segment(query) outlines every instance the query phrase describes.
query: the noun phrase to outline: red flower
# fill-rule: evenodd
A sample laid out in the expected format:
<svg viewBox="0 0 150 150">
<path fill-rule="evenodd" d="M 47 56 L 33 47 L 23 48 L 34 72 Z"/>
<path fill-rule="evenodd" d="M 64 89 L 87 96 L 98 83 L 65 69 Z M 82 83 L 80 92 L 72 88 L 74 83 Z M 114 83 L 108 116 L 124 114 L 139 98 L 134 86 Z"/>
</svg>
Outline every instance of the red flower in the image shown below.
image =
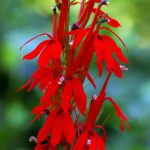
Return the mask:
<svg viewBox="0 0 150 150">
<path fill-rule="evenodd" d="M 75 77 L 71 76 L 68 76 L 68 80 L 67 78 L 66 80 L 63 87 L 62 96 L 62 107 L 66 113 L 67 110 L 68 112 L 69 106 L 71 104 L 69 104 L 72 97 L 74 98 L 74 101 L 81 113 L 85 115 L 86 109 L 86 95 L 84 91 L 83 87 L 79 79 Z"/>
<path fill-rule="evenodd" d="M 54 148 L 64 137 L 66 141 L 71 144 L 73 142 L 75 134 L 75 131 L 71 116 L 70 115 L 69 113 L 64 113 L 62 109 L 58 109 L 58 110 L 51 112 L 48 116 L 45 123 L 41 129 L 40 130 L 37 137 L 38 138 L 38 142 L 41 142 L 47 139 L 48 134 L 52 135 L 51 136 L 51 143 Z"/>
<path fill-rule="evenodd" d="M 116 44 L 113 39 L 107 36 L 98 34 L 97 35 L 95 38 L 94 44 L 96 52 L 96 55 L 97 63 L 99 74 L 100 76 L 102 73 L 102 61 L 104 60 L 106 63 L 106 67 L 109 73 L 109 71 L 114 71 L 114 72 L 118 77 L 122 77 L 120 66 L 118 62 L 114 59 L 112 54 L 116 54 L 114 55 L 121 61 L 125 63 L 128 63 L 128 61 L 123 54 L 121 50 Z"/>
<path fill-rule="evenodd" d="M 51 35 L 46 33 L 46 34 L 45 33 L 40 35 L 39 35 L 31 39 L 24 44 L 21 48 L 21 49 L 28 43 L 34 39 L 40 36 L 45 35 L 47 35 L 49 38 L 49 39 L 42 42 L 32 51 L 23 57 L 23 59 L 25 59 L 29 60 L 33 59 L 39 55 L 38 62 L 38 63 L 40 67 L 44 67 L 48 65 L 49 64 L 51 60 L 58 59 L 60 58 L 60 55 L 62 51 L 62 47 L 60 42 L 56 39 L 54 39 Z"/>
<path fill-rule="evenodd" d="M 36 115 L 32 122 L 36 119 L 40 119 L 46 113 L 46 119 L 42 127 L 39 131 L 37 137 L 37 142 L 35 150 L 56 150 L 60 146 L 67 150 L 96 150 L 98 149 L 105 150 L 106 134 L 104 128 L 96 123 L 104 103 L 107 99 L 111 102 L 115 109 L 117 116 L 120 121 L 120 130 L 124 130 L 123 122 L 127 122 L 128 118 L 123 113 L 120 108 L 111 97 L 107 96 L 106 90 L 111 74 L 113 73 L 120 78 L 122 77 L 122 70 L 127 70 L 127 68 L 119 64 L 122 63 L 128 63 L 128 61 L 124 55 L 121 48 L 116 43 L 114 39 L 106 35 L 102 35 L 99 31 L 103 30 L 111 32 L 122 44 L 127 50 L 126 46 L 120 37 L 110 29 L 104 26 L 105 22 L 112 27 L 116 28 L 120 27 L 120 23 L 101 10 L 103 5 L 108 6 L 107 0 L 83 0 L 79 2 L 75 0 L 71 1 L 67 0 L 55 0 L 56 6 L 52 6 L 53 15 L 52 34 L 46 33 L 41 34 L 31 39 L 24 44 L 21 49 L 27 44 L 33 40 L 41 36 L 47 36 L 48 38 L 40 43 L 37 47 L 23 57 L 23 59 L 30 60 L 38 57 L 38 69 L 32 74 L 27 83 L 18 89 L 18 91 L 27 87 L 29 92 L 37 86 L 39 86 L 42 96 L 39 105 L 33 108 L 32 113 Z M 89 72 L 89 69 L 93 59 L 94 54 L 96 55 L 96 59 L 99 77 L 103 72 L 103 68 L 105 67 L 108 73 L 104 83 L 98 95 L 93 95 L 92 100 L 89 107 L 86 108 L 86 98 L 87 98 L 83 84 L 86 77 L 96 90 L 96 84 Z M 70 32 L 69 27 L 70 16 L 69 15 L 71 6 L 80 3 L 80 8 L 77 20 L 72 26 Z M 95 131 L 95 127 L 103 130 L 103 135 L 101 136 Z M 80 114 L 84 115 L 81 123 L 79 119 Z M 94 12 L 93 20 L 90 23 L 89 19 Z M 72 114 L 74 111 L 76 119 L 75 122 Z M 106 65 L 102 65 L 104 61 Z M 76 109 L 80 110 L 76 113 Z M 61 11 L 58 14 L 57 11 Z"/>
<path fill-rule="evenodd" d="M 92 102 L 91 102 L 89 111 L 86 123 L 86 125 L 85 123 L 86 127 L 93 126 L 96 121 L 97 118 L 99 113 L 100 113 L 101 109 L 101 106 L 102 108 L 104 102 L 106 101 L 104 100 L 109 100 L 113 105 L 115 109 L 117 115 L 120 120 L 120 128 L 122 132 L 124 129 L 123 125 L 123 121 L 127 122 L 128 120 L 128 119 L 123 113 L 120 108 L 111 97 L 106 96 L 106 89 L 109 79 L 111 75 L 111 74 L 110 72 L 107 76 L 107 77 L 101 90 L 98 96 L 94 95 L 92 98 Z"/>
<path fill-rule="evenodd" d="M 96 133 L 95 131 L 91 130 L 85 130 L 78 138 L 75 144 L 72 149 L 73 150 L 80 150 L 78 149 L 83 150 L 97 150 L 97 149 L 101 150 L 105 150 L 105 144 L 103 138 Z"/>
<path fill-rule="evenodd" d="M 123 121 L 127 122 L 128 120 L 128 119 L 123 113 L 120 108 L 111 97 L 105 97 L 105 99 L 110 101 L 114 107 L 117 115 L 120 121 L 120 128 L 123 133 L 124 130 Z M 127 126 L 129 125 L 127 124 L 126 124 Z"/>
<path fill-rule="evenodd" d="M 119 22 L 116 20 L 110 17 L 106 14 L 104 14 L 106 13 L 101 10 L 96 9 L 98 8 L 95 8 L 91 11 L 94 13 L 96 13 L 98 11 L 99 13 L 99 15 L 101 19 L 106 18 L 107 18 L 107 19 L 106 23 L 115 28 L 117 28 L 121 26 Z"/>
</svg>

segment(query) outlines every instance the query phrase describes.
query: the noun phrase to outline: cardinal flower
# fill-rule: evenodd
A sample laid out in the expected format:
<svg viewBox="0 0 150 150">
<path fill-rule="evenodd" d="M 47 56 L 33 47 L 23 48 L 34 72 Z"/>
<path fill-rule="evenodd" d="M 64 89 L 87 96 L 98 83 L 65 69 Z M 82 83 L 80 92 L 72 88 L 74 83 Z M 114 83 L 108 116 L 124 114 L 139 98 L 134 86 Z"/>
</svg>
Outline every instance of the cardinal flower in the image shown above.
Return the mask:
<svg viewBox="0 0 150 150">
<path fill-rule="evenodd" d="M 73 76 L 68 76 L 68 77 L 65 82 L 62 93 L 62 109 L 63 107 L 64 111 L 68 111 L 70 103 L 72 96 L 74 99 L 74 101 L 81 113 L 85 115 L 86 109 L 86 95 L 84 91 L 83 87 L 79 79 Z"/>
<path fill-rule="evenodd" d="M 40 130 L 37 137 L 39 143 L 40 142 L 41 142 L 48 138 L 48 135 L 50 135 L 50 138 L 52 146 L 55 147 L 59 142 L 60 144 L 61 140 L 65 139 L 66 141 L 67 142 L 71 144 L 72 143 L 74 139 L 75 133 L 74 125 L 71 117 L 69 113 L 68 112 L 66 113 L 61 109 L 57 109 L 49 114 L 46 120 L 46 121 L 43 126 Z"/>
<path fill-rule="evenodd" d="M 106 20 L 103 18 L 107 18 L 107 19 L 106 23 L 110 25 L 112 27 L 117 28 L 121 26 L 119 22 L 115 19 L 108 16 L 108 14 L 107 14 L 101 10 L 99 10 L 96 8 L 95 8 L 91 11 L 94 13 L 96 13 L 98 10 L 99 14 L 99 18 L 101 21 L 101 23 L 103 19 Z"/>
<path fill-rule="evenodd" d="M 30 60 L 37 59 L 38 67 L 25 84 L 18 89 L 18 91 L 27 88 L 28 92 L 38 86 L 42 94 L 39 103 L 32 109 L 32 113 L 37 116 L 32 120 L 32 124 L 36 119 L 41 120 L 42 115 L 45 115 L 45 120 L 37 135 L 37 141 L 34 150 L 55 150 L 59 149 L 74 150 L 105 150 L 106 134 L 104 127 L 96 123 L 104 103 L 107 101 L 111 102 L 115 110 L 117 116 L 120 121 L 120 128 L 122 132 L 124 129 L 124 122 L 128 127 L 127 123 L 128 119 L 124 114 L 116 102 L 107 93 L 107 84 L 113 72 L 117 77 L 122 78 L 123 70 L 128 70 L 122 63 L 127 64 L 128 60 L 123 53 L 123 49 L 116 44 L 115 37 L 121 42 L 123 47 L 127 50 L 126 46 L 122 39 L 114 32 L 109 27 L 117 28 L 121 26 L 119 22 L 116 19 L 112 18 L 102 10 L 102 6 L 108 6 L 108 0 L 82 0 L 79 2 L 75 0 L 55 0 L 55 6 L 51 6 L 53 13 L 52 30 L 52 34 L 44 33 L 32 38 L 23 45 L 21 49 L 27 44 L 33 40 L 42 36 L 46 36 L 48 38 L 41 42 L 32 50 L 22 58 L 26 60 Z M 96 60 L 99 79 L 104 71 L 102 70 L 107 70 L 107 76 L 101 89 L 97 95 L 92 93 L 93 94 L 92 99 L 87 107 L 87 94 L 83 85 L 86 78 L 95 89 L 98 90 L 90 72 L 90 67 L 95 58 Z M 70 23 L 71 18 L 70 11 L 71 7 L 79 3 L 79 10 L 77 19 L 71 26 Z M 103 30 L 109 32 L 114 36 L 110 36 L 100 32 Z M 103 135 L 98 134 L 96 129 L 99 129 L 103 131 Z M 78 118 L 82 115 L 82 121 Z M 110 25 L 107 28 L 104 24 Z"/>
<path fill-rule="evenodd" d="M 24 56 L 23 59 L 30 60 L 34 59 L 35 58 L 39 55 L 38 61 L 38 65 L 41 67 L 43 67 L 47 66 L 50 62 L 52 60 L 59 59 L 62 51 L 62 47 L 60 42 L 56 39 L 54 39 L 51 35 L 47 33 L 42 33 L 44 34 L 41 34 L 31 39 L 24 44 L 21 48 L 21 49 L 28 43 L 38 37 L 41 36 L 45 35 L 49 37 L 49 39 L 47 40 L 45 40 L 39 44 L 36 48 L 29 53 Z"/>
<path fill-rule="evenodd" d="M 115 55 L 118 59 L 119 60 L 123 62 L 124 63 L 128 63 L 128 61 L 124 55 L 123 54 L 121 48 L 119 48 L 112 38 L 108 37 L 109 36 L 97 34 L 96 38 L 95 36 L 94 45 L 96 53 L 96 57 L 98 69 L 99 75 L 103 74 L 102 73 L 102 61 L 104 60 L 106 63 L 106 68 L 108 71 L 112 71 L 117 75 L 115 76 L 122 77 L 122 74 L 119 63 L 118 62 L 113 56 L 114 53 Z"/>
<path fill-rule="evenodd" d="M 105 150 L 105 142 L 103 137 L 102 137 L 93 130 L 95 129 L 90 128 L 92 129 L 85 129 L 85 131 L 83 131 L 83 132 L 78 138 L 75 144 L 72 149 L 73 150 L 79 150 L 77 149 L 84 150 Z M 105 137 L 105 134 L 104 135 Z"/>
<path fill-rule="evenodd" d="M 120 121 L 120 128 L 122 132 L 124 129 L 123 125 L 123 121 L 126 122 L 127 127 L 128 125 L 127 123 L 128 119 L 124 114 L 120 108 L 111 97 L 107 96 L 106 92 L 106 88 L 109 80 L 112 73 L 111 71 L 109 74 L 108 72 L 107 78 L 106 78 L 101 90 L 101 92 L 100 90 L 98 97 L 97 95 L 93 95 L 91 104 L 90 105 L 88 116 L 85 124 L 86 127 L 93 126 L 97 119 L 98 115 L 100 112 L 103 105 L 106 100 L 109 100 L 113 105 L 115 109 L 117 115 Z"/>
</svg>

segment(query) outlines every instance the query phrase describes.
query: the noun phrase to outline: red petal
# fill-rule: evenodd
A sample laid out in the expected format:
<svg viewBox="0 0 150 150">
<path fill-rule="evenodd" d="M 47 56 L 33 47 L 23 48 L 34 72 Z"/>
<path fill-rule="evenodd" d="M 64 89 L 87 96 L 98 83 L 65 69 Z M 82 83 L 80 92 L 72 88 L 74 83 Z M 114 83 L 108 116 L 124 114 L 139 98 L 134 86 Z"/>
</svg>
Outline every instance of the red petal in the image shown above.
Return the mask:
<svg viewBox="0 0 150 150">
<path fill-rule="evenodd" d="M 82 133 L 78 138 L 75 144 L 72 149 L 73 150 L 84 150 L 85 148 L 86 143 L 88 136 L 88 132 L 86 131 Z"/>
<path fill-rule="evenodd" d="M 53 72 L 52 68 L 44 67 L 46 68 L 40 68 L 37 70 L 35 72 L 31 77 L 33 79 L 31 84 L 30 85 L 28 89 L 28 91 L 30 91 L 36 86 L 37 86 L 39 83 L 41 87 L 43 85 L 44 86 L 43 89 L 40 90 L 42 90 L 47 87 L 48 83 L 50 83 L 50 82 L 52 79 L 52 70 Z"/>
<path fill-rule="evenodd" d="M 33 114 L 38 114 L 42 112 L 49 107 L 52 102 L 52 100 L 49 100 L 49 103 L 43 103 L 33 108 L 32 111 Z"/>
<path fill-rule="evenodd" d="M 41 42 L 35 49 L 23 57 L 23 59 L 27 59 L 28 60 L 33 59 L 37 56 L 39 55 L 39 54 L 50 41 L 51 40 L 46 40 L 42 42 Z"/>
<path fill-rule="evenodd" d="M 103 58 L 102 53 L 102 45 L 101 41 L 96 38 L 95 39 L 94 44 L 96 52 L 96 58 L 98 70 L 99 76 L 101 76 L 102 72 L 102 67 L 103 69 L 102 64 L 102 56 Z"/>
<path fill-rule="evenodd" d="M 64 85 L 63 91 L 62 94 L 62 107 L 65 112 L 67 112 L 69 107 L 69 105 L 72 95 L 72 85 L 70 80 L 67 80 L 65 84 Z"/>
<path fill-rule="evenodd" d="M 16 90 L 16 92 L 18 92 L 23 89 L 25 88 L 30 84 L 31 80 L 30 78 L 27 82 L 28 83 L 26 83 Z"/>
<path fill-rule="evenodd" d="M 51 130 L 54 120 L 56 116 L 56 114 L 57 113 L 53 112 L 49 115 L 48 116 L 45 123 L 41 129 L 39 131 L 37 136 L 38 142 L 39 143 L 45 140 L 46 138 L 47 140 L 47 137 Z"/>
<path fill-rule="evenodd" d="M 47 45 L 41 53 L 38 59 L 38 64 L 40 67 L 44 67 L 47 66 L 50 61 L 51 57 L 51 51 L 50 53 L 51 45 L 50 43 L 49 45 Z"/>
<path fill-rule="evenodd" d="M 108 47 L 110 47 L 111 51 L 115 53 L 115 54 L 118 58 L 120 60 L 125 63 L 129 63 L 128 62 L 127 58 L 123 55 L 122 51 L 117 45 L 113 39 L 107 36 L 102 36 L 105 42 L 107 43 Z"/>
<path fill-rule="evenodd" d="M 105 46 L 105 43 L 102 43 L 103 54 L 103 58 L 106 63 L 106 68 L 108 72 L 112 71 L 114 66 L 114 61 L 111 53 L 106 44 Z"/>
<path fill-rule="evenodd" d="M 32 38 L 25 43 L 20 47 L 20 50 L 27 44 L 33 40 L 41 36 L 48 36 L 51 40 L 52 38 L 52 36 L 48 33 L 44 33 L 40 34 Z"/>
<path fill-rule="evenodd" d="M 100 136 L 101 135 L 99 135 L 95 132 L 93 132 L 94 136 L 93 136 L 97 145 L 98 149 L 103 150 L 105 150 L 105 144 L 103 140 Z"/>
<path fill-rule="evenodd" d="M 113 58 L 111 53 L 107 46 L 104 42 L 101 36 L 99 34 L 97 39 L 95 39 L 95 43 L 96 53 L 97 59 L 104 59 L 106 63 L 106 68 L 108 72 L 112 71 L 114 64 Z M 102 64 L 99 63 L 102 63 L 98 61 L 100 60 L 97 61 L 98 65 L 99 73 L 101 73 L 101 69 L 100 71 L 101 68 L 100 68 Z"/>
<path fill-rule="evenodd" d="M 83 40 L 84 36 L 86 36 L 86 34 L 89 30 L 89 28 L 83 30 L 81 30 L 79 34 L 75 36 L 73 43 L 72 48 L 74 48 L 78 45 L 79 45 L 82 40 Z"/>
<path fill-rule="evenodd" d="M 128 52 L 128 48 L 127 47 L 121 38 L 114 32 L 110 29 L 106 27 L 102 27 L 100 28 L 106 30 L 110 32 L 118 38 L 123 45 Z"/>
<path fill-rule="evenodd" d="M 28 89 L 28 93 L 29 92 L 36 86 L 37 86 L 40 81 L 40 79 L 35 79 L 30 85 Z"/>
<path fill-rule="evenodd" d="M 96 85 L 90 74 L 87 72 L 86 75 L 88 79 L 91 83 L 96 90 Z"/>
<path fill-rule="evenodd" d="M 63 115 L 63 133 L 68 143 L 72 144 L 73 141 L 75 136 L 75 131 L 73 122 L 71 117 L 70 114 L 67 113 Z"/>
<path fill-rule="evenodd" d="M 120 128 L 122 132 L 124 129 L 122 124 L 122 120 L 127 121 L 128 121 L 128 119 L 121 110 L 120 108 L 111 97 L 105 97 L 106 99 L 110 101 L 113 105 L 115 109 L 117 115 L 120 120 Z"/>
<path fill-rule="evenodd" d="M 97 125 L 93 127 L 96 128 L 97 128 L 103 131 L 103 139 L 105 143 L 106 140 L 106 135 L 107 137 L 106 132 L 103 126 Z"/>
<path fill-rule="evenodd" d="M 77 30 L 72 30 L 68 32 L 65 33 L 65 36 L 70 35 L 76 35 L 80 33 L 83 29 L 75 29 Z"/>
<path fill-rule="evenodd" d="M 72 80 L 73 91 L 75 100 L 75 102 L 76 104 L 81 113 L 84 115 L 86 110 L 86 95 L 84 91 L 83 87 L 79 79 L 75 78 Z"/>
<path fill-rule="evenodd" d="M 59 59 L 62 51 L 62 46 L 59 41 L 54 41 L 51 45 L 50 49 L 49 50 L 52 58 L 55 59 Z"/>
<path fill-rule="evenodd" d="M 114 64 L 113 71 L 115 75 L 119 78 L 122 78 L 122 71 L 120 67 L 120 64 L 116 61 L 114 59 Z"/>
<path fill-rule="evenodd" d="M 115 28 L 117 28 L 121 26 L 119 22 L 116 20 L 112 18 L 108 17 L 109 19 L 109 21 L 107 23 L 111 26 Z"/>
<path fill-rule="evenodd" d="M 80 3 L 80 2 L 72 2 L 71 5 L 81 4 Z"/>
<path fill-rule="evenodd" d="M 61 140 L 62 136 L 62 114 L 58 114 L 60 115 L 55 118 L 55 122 L 54 122 L 51 136 L 51 143 L 54 148 Z"/>
<path fill-rule="evenodd" d="M 97 150 L 97 146 L 94 138 L 91 136 L 90 138 L 91 142 L 92 143 L 88 145 L 88 150 Z"/>
<path fill-rule="evenodd" d="M 110 97 L 106 97 L 106 99 L 108 99 L 113 105 L 116 111 L 118 117 L 124 120 L 125 121 L 129 120 L 128 119 L 123 113 L 120 108 L 117 104 L 118 103 L 114 103 L 116 102 Z"/>
<path fill-rule="evenodd" d="M 59 86 L 58 82 L 60 79 L 60 77 L 57 77 L 56 79 L 51 82 L 51 84 L 49 84 L 49 85 L 41 99 L 41 103 L 43 103 L 49 101 L 51 96 L 53 95 L 51 94 L 55 94 L 54 93 L 58 88 L 60 85 Z"/>
</svg>

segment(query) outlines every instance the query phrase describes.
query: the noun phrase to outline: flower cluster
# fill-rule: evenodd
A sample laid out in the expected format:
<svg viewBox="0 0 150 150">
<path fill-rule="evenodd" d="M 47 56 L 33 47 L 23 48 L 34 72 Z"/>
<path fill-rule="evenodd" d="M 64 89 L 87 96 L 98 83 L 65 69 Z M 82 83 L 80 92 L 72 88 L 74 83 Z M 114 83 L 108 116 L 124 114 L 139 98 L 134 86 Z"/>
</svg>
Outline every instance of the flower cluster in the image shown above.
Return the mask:
<svg viewBox="0 0 150 150">
<path fill-rule="evenodd" d="M 27 44 L 33 40 L 41 36 L 45 36 L 48 38 L 43 41 L 34 49 L 22 58 L 26 60 L 31 60 L 37 58 L 38 68 L 24 85 L 18 89 L 18 91 L 26 88 L 30 91 L 37 86 L 38 86 L 43 94 L 40 100 L 39 105 L 32 109 L 32 113 L 36 115 L 35 119 L 40 119 L 42 115 L 47 115 L 46 119 L 43 125 L 37 135 L 36 145 L 35 150 L 57 150 L 59 146 L 69 150 L 105 150 L 106 133 L 103 126 L 97 124 L 97 120 L 102 107 L 106 100 L 110 101 L 114 107 L 116 114 L 120 121 L 120 127 L 123 132 L 124 127 L 123 124 L 128 120 L 119 107 L 112 98 L 107 95 L 106 90 L 110 76 L 114 73 L 118 78 L 122 78 L 122 71 L 128 69 L 120 64 L 123 63 L 127 64 L 128 62 L 127 58 L 123 55 L 122 50 L 116 43 L 113 38 L 109 37 L 108 35 L 102 34 L 102 30 L 109 32 L 121 42 L 125 50 L 127 50 L 126 46 L 119 36 L 108 27 L 115 28 L 120 27 L 120 23 L 116 20 L 112 18 L 102 11 L 102 7 L 108 6 L 107 0 L 82 0 L 79 2 L 75 0 L 55 0 L 56 5 L 52 7 L 53 15 L 53 21 L 52 34 L 48 33 L 43 33 L 31 39 L 24 44 L 21 49 Z M 107 75 L 102 88 L 97 95 L 93 94 L 89 106 L 87 106 L 87 98 L 83 84 L 86 77 L 95 90 L 96 89 L 96 85 L 89 72 L 89 68 L 94 55 L 96 59 L 98 74 L 100 78 L 105 67 L 108 74 Z M 70 8 L 75 5 L 79 5 L 80 9 L 78 14 L 77 21 L 73 23 L 71 27 L 69 26 L 70 20 Z M 101 130 L 104 133 L 100 136 L 95 129 Z M 80 122 L 79 115 L 83 115 L 84 121 Z M 94 18 L 91 20 L 91 15 Z"/>
</svg>

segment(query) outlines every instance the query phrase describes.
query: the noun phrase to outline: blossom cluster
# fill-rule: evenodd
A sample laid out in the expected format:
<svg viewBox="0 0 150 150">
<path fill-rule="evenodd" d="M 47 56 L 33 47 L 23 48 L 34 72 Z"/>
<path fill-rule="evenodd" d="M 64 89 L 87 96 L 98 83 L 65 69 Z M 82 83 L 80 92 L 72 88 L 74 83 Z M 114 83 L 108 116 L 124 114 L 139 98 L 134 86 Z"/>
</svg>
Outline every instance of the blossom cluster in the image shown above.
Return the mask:
<svg viewBox="0 0 150 150">
<path fill-rule="evenodd" d="M 116 43 L 113 38 L 100 31 L 111 32 L 114 37 L 119 40 L 123 47 L 127 50 L 126 46 L 122 40 L 117 34 L 113 32 L 111 28 L 116 28 L 120 27 L 120 23 L 116 20 L 112 18 L 106 13 L 102 11 L 102 7 L 108 6 L 107 0 L 82 0 L 79 2 L 76 0 L 55 0 L 55 6 L 52 7 L 53 17 L 52 34 L 48 33 L 43 33 L 27 41 L 21 48 L 22 49 L 25 45 L 39 37 L 46 35 L 47 39 L 38 44 L 37 47 L 23 57 L 26 60 L 32 60 L 37 58 L 38 68 L 24 85 L 18 89 L 18 91 L 27 88 L 29 92 L 37 86 L 38 86 L 42 94 L 39 105 L 32 109 L 32 113 L 36 115 L 35 119 L 39 119 L 46 114 L 46 119 L 37 135 L 35 150 L 56 150 L 61 147 L 67 150 L 105 150 L 106 134 L 105 130 L 102 125 L 96 124 L 103 105 L 106 100 L 110 101 L 112 104 L 120 121 L 120 127 L 123 132 L 124 127 L 123 123 L 127 123 L 127 118 L 113 99 L 107 95 L 106 90 L 109 80 L 112 74 L 119 78 L 122 78 L 122 71 L 128 69 L 120 64 L 124 63 L 127 64 L 128 60 L 124 55 L 121 48 Z M 96 62 L 98 75 L 99 79 L 106 69 L 107 75 L 101 89 L 97 95 L 94 92 L 88 107 L 87 105 L 87 94 L 83 86 L 85 79 L 88 79 L 89 83 L 96 89 L 96 84 L 89 72 L 89 68 L 94 55 L 96 58 Z M 70 27 L 70 8 L 75 5 L 79 5 L 79 10 L 77 20 Z M 101 130 L 103 133 L 102 135 L 98 134 L 95 129 Z M 79 115 L 83 116 L 84 120 L 80 121 L 79 119 Z"/>
</svg>

